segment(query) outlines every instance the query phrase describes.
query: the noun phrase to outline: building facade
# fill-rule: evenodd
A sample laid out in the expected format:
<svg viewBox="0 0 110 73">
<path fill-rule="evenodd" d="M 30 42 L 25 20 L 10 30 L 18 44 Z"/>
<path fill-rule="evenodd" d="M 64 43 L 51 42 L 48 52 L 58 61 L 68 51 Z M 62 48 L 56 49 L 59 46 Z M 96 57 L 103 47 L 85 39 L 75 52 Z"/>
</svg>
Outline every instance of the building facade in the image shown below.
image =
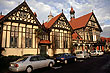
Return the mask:
<svg viewBox="0 0 110 73">
<path fill-rule="evenodd" d="M 102 30 L 93 12 L 90 13 L 78 18 L 75 18 L 75 12 L 71 6 L 70 15 L 70 21 L 68 21 L 63 12 L 63 9 L 61 13 L 54 17 L 50 11 L 50 13 L 48 17 L 48 21 L 44 23 L 41 25 L 37 18 L 37 14 L 32 12 L 31 10 L 25 1 L 22 3 L 6 15 L 5 16 L 1 15 L 0 18 L 0 46 L 5 50 L 1 53 L 6 56 L 11 55 L 16 55 L 21 56 L 25 54 L 48 54 L 49 56 L 53 56 L 54 54 L 63 53 L 68 53 L 73 52 L 77 50 L 87 50 L 91 48 L 92 47 L 98 47 L 96 46 L 101 44 L 100 43 L 96 45 L 95 45 L 100 38 L 100 34 L 102 31 Z"/>
<path fill-rule="evenodd" d="M 103 51 L 108 52 L 110 52 L 110 38 L 102 37 L 100 38 L 102 45 L 103 43 L 102 49 L 103 47 Z"/>
<path fill-rule="evenodd" d="M 75 38 L 77 39 L 73 39 L 73 46 L 74 44 L 78 47 L 76 47 L 76 51 L 80 50 L 84 50 L 89 51 L 93 49 L 93 48 L 96 49 L 97 47 L 101 48 L 101 44 L 96 42 L 100 41 L 100 34 L 102 31 L 102 30 L 93 12 L 87 14 L 78 18 L 75 18 L 75 12 L 72 7 L 70 13 L 71 14 L 71 18 L 70 23 L 75 33 L 72 34 L 75 35 L 75 36 L 72 37 L 78 36 L 77 35 L 80 36 Z M 78 40 L 77 41 L 77 42 L 74 41 Z M 76 35 L 74 34 L 76 33 Z"/>
<path fill-rule="evenodd" d="M 28 6 L 26 2 L 24 0 L 24 2 L 10 12 L 2 18 L 1 18 L 0 22 L 1 28 L 1 47 L 5 49 L 6 50 L 2 52 L 2 54 L 7 56 L 10 55 L 18 55 L 20 56 L 24 54 L 33 54 L 37 52 L 38 45 L 37 38 L 37 34 L 36 30 L 39 29 L 41 24 L 40 23 L 35 16 Z"/>
<path fill-rule="evenodd" d="M 72 42 L 72 31 L 73 31 L 71 26 L 65 16 L 63 12 L 58 15 L 54 17 L 53 16 L 51 20 L 49 20 L 43 24 L 44 28 L 46 28 L 49 32 L 48 31 L 49 35 L 49 39 L 47 39 L 51 42 L 50 49 L 47 50 L 53 50 L 51 52 L 53 53 L 51 54 L 65 53 L 70 53 L 70 46 Z"/>
</svg>

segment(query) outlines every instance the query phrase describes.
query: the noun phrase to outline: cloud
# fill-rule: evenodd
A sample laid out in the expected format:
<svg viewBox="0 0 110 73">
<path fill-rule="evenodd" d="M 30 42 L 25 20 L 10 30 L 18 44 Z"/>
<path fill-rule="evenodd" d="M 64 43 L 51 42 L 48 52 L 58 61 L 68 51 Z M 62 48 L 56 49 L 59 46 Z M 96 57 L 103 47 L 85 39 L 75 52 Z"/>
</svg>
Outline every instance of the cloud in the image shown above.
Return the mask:
<svg viewBox="0 0 110 73">
<path fill-rule="evenodd" d="M 38 17 L 37 17 L 42 24 L 43 19 L 45 21 L 47 21 L 48 17 L 48 16 L 50 12 L 51 11 L 54 16 L 59 15 L 57 14 L 61 13 L 61 12 L 63 8 L 64 13 L 68 20 L 70 20 L 70 16 L 69 11 L 70 11 L 70 7 L 73 6 L 73 8 L 75 11 L 75 17 L 77 18 L 86 14 L 87 14 L 93 10 L 95 10 L 92 12 L 94 12 L 97 19 L 98 19 L 99 23 L 101 26 L 104 32 L 106 33 L 105 30 L 105 28 L 110 28 L 109 26 L 110 24 L 110 0 L 99 0 L 101 1 L 97 0 L 62 0 L 64 1 L 60 0 L 26 0 L 26 1 L 31 9 L 32 9 L 33 12 L 36 12 Z M 6 14 L 17 6 L 18 6 L 19 2 L 21 3 L 24 1 L 20 0 L 0 0 L 0 11 L 1 11 L 5 14 Z"/>
<path fill-rule="evenodd" d="M 110 37 L 110 25 L 107 26 L 106 26 L 103 28 L 103 32 L 101 34 L 102 37 Z"/>
<path fill-rule="evenodd" d="M 100 27 L 104 30 L 107 26 L 108 27 L 110 31 L 110 25 L 103 25 Z"/>
<path fill-rule="evenodd" d="M 58 13 L 60 13 L 62 9 L 63 9 L 66 16 L 69 21 L 70 17 L 69 12 L 71 6 L 73 6 L 73 7 L 76 12 L 75 17 L 76 15 L 76 18 L 86 14 L 92 11 L 93 9 L 94 11 L 94 12 L 99 22 L 99 23 L 103 23 L 108 20 L 110 20 L 110 5 L 109 7 L 110 0 L 99 0 L 101 1 L 97 0 L 65 0 L 61 1 L 51 0 L 53 1 L 49 0 L 27 0 L 28 5 L 29 5 L 32 10 L 32 11 L 37 12 L 39 20 L 42 22 L 42 20 L 45 20 L 46 22 L 47 18 L 47 17 L 50 11 L 52 12 L 54 16 L 58 15 Z M 11 10 L 18 5 L 19 2 L 22 2 L 22 0 L 16 0 L 18 1 L 12 0 L 0 0 L 0 10 L 3 11 L 4 15 L 5 14 Z"/>
<path fill-rule="evenodd" d="M 77 16 L 78 17 L 88 13 L 92 11 L 93 9 L 94 11 L 94 12 L 99 22 L 99 23 L 103 23 L 108 20 L 110 20 L 110 15 L 109 11 L 110 13 L 110 8 L 109 3 L 110 5 L 110 0 L 99 0 L 101 1 L 97 0 L 67 0 L 67 4 L 68 3 L 72 6 L 74 6 L 72 7 L 76 9 L 75 10 L 77 13 L 76 17 Z"/>
<path fill-rule="evenodd" d="M 57 9 L 56 11 L 54 7 L 52 7 L 49 5 L 42 2 L 39 2 L 35 0 L 31 0 L 29 1 L 28 1 L 30 8 L 31 6 L 32 11 L 37 13 L 38 17 L 38 18 L 42 24 L 43 19 L 45 21 L 47 21 L 48 16 L 50 12 L 50 11 L 54 14 L 58 13 Z M 33 5 L 33 3 L 34 3 L 34 4 Z"/>
<path fill-rule="evenodd" d="M 11 11 L 13 7 L 16 7 L 17 3 L 14 1 L 1 0 L 0 1 L 0 11 L 1 11 L 5 14 L 6 14 L 10 11 Z"/>
</svg>

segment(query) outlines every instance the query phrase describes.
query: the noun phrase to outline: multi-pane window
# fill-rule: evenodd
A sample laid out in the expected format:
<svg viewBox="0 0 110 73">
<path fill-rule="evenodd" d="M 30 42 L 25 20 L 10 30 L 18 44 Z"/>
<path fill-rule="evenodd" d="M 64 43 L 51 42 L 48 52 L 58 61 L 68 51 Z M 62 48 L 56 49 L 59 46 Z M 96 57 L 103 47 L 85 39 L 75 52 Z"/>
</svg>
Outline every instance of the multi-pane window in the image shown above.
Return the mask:
<svg viewBox="0 0 110 73">
<path fill-rule="evenodd" d="M 67 35 L 69 34 L 64 33 L 64 48 L 68 48 L 68 38 Z"/>
<path fill-rule="evenodd" d="M 87 40 L 89 40 L 89 35 L 87 31 Z"/>
<path fill-rule="evenodd" d="M 56 32 L 55 33 L 54 37 L 56 38 L 54 38 L 55 44 L 55 48 L 59 48 L 60 47 L 59 43 L 60 45 L 60 33 Z"/>
<path fill-rule="evenodd" d="M 90 41 L 93 41 L 93 34 L 91 30 L 89 33 L 90 37 Z"/>
<path fill-rule="evenodd" d="M 53 31 L 51 35 L 49 36 L 53 38 L 49 40 L 51 40 L 53 44 L 52 43 L 53 48 L 60 49 L 61 48 L 62 49 L 66 48 L 64 49 L 69 48 L 70 48 L 71 38 L 71 33 L 66 32 L 68 33 L 60 32 L 60 30 L 58 31 Z"/>
<path fill-rule="evenodd" d="M 96 31 L 96 39 L 99 40 L 100 40 L 100 32 Z"/>
<path fill-rule="evenodd" d="M 13 49 L 14 48 L 18 47 L 18 27 L 14 26 L 12 26 L 11 34 L 10 45 Z"/>
<path fill-rule="evenodd" d="M 41 36 L 41 40 L 48 40 L 48 34 L 44 34 Z"/>
<path fill-rule="evenodd" d="M 28 48 L 26 47 L 31 48 L 32 46 L 32 29 L 30 28 L 26 28 L 26 32 L 25 43 L 25 47 Z"/>
</svg>

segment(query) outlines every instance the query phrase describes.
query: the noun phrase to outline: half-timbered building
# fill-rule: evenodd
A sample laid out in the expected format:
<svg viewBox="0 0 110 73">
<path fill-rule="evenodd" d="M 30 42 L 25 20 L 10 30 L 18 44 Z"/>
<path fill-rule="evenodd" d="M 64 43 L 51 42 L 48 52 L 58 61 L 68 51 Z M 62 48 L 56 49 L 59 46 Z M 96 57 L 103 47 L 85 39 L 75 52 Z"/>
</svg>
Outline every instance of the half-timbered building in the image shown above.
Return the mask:
<svg viewBox="0 0 110 73">
<path fill-rule="evenodd" d="M 80 37 L 81 35 L 82 40 L 81 41 L 79 37 L 80 42 L 81 42 L 83 43 L 79 43 L 77 42 L 73 44 L 77 44 L 77 46 L 76 50 L 89 50 L 94 48 L 94 49 L 98 47 L 101 48 L 101 44 L 96 42 L 100 41 L 100 34 L 102 31 L 102 30 L 96 18 L 94 12 L 93 14 L 93 10 L 92 12 L 78 18 L 75 18 L 75 12 L 71 6 L 70 14 L 71 16 L 70 23 L 75 33 L 77 33 Z M 75 41 L 77 40 L 73 40 L 73 42 Z"/>
<path fill-rule="evenodd" d="M 44 28 L 48 30 L 49 32 L 49 39 L 47 40 L 49 40 L 51 44 L 49 48 L 48 49 L 48 54 L 53 55 L 53 54 L 64 53 L 70 53 L 70 48 L 72 41 L 72 31 L 73 31 L 71 26 L 65 16 L 62 10 L 62 13 L 61 13 L 58 15 L 54 17 L 50 14 L 48 17 L 48 21 L 43 24 Z"/>
<path fill-rule="evenodd" d="M 11 55 L 18 55 L 20 56 L 26 54 L 37 54 L 38 48 L 38 41 L 37 34 L 36 30 L 40 28 L 41 26 L 40 22 L 39 22 L 34 14 L 29 7 L 25 1 L 22 3 L 6 15 L 0 19 L 0 40 L 1 38 L 0 43 L 1 45 L 0 46 L 6 50 L 1 53 L 6 56 Z"/>
<path fill-rule="evenodd" d="M 25 54 L 48 54 L 49 56 L 53 56 L 54 54 L 63 53 L 68 53 L 79 50 L 83 50 L 87 49 L 87 50 L 92 47 L 96 48 L 97 46 L 101 46 L 99 42 L 97 45 L 97 41 L 99 41 L 100 37 L 100 32 L 101 34 L 102 30 L 93 12 L 90 13 L 85 15 L 78 18 L 75 18 L 75 12 L 71 6 L 70 15 L 70 21 L 68 21 L 63 12 L 63 9 L 61 13 L 54 17 L 50 11 L 50 13 L 46 22 L 41 25 L 37 18 L 37 14 L 32 12 L 32 11 L 29 7 L 25 1 L 22 3 L 6 15 L 0 15 L 0 47 L 4 48 L 4 51 L 1 53 L 6 56 L 11 55 L 16 55 L 21 56 Z"/>
</svg>

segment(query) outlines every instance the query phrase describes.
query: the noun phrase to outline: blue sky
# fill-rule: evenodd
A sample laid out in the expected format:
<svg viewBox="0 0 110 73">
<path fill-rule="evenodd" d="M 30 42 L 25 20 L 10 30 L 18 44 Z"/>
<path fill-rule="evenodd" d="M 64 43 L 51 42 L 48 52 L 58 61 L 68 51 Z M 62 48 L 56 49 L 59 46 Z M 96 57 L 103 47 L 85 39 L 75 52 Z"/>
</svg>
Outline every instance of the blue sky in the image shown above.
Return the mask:
<svg viewBox="0 0 110 73">
<path fill-rule="evenodd" d="M 99 23 L 103 30 L 103 33 L 102 31 L 101 36 L 108 37 L 110 37 L 110 0 L 26 0 L 26 1 L 31 9 L 32 9 L 32 11 L 37 13 L 37 17 L 40 22 L 42 23 L 44 21 L 42 20 L 47 21 L 49 13 L 50 13 L 50 11 L 52 12 L 53 16 L 55 16 L 62 12 L 62 8 L 64 12 L 64 13 L 68 20 L 70 20 L 70 16 L 69 12 L 71 7 L 72 6 L 75 11 L 75 17 L 77 18 L 81 16 L 91 12 L 93 9 L 93 13 L 94 12 L 97 19 L 98 19 Z M 17 6 L 25 0 L 0 0 L 0 11 L 2 11 L 5 16 L 9 11 L 13 10 L 16 6 Z"/>
</svg>

